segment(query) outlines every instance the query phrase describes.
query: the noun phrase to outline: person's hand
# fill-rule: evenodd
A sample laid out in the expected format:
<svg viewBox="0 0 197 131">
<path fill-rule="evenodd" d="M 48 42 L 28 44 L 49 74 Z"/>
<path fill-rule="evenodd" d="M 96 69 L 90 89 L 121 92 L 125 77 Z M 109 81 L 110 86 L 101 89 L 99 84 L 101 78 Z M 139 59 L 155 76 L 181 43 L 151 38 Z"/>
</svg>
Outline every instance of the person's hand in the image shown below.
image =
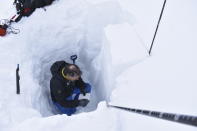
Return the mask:
<svg viewBox="0 0 197 131">
<path fill-rule="evenodd" d="M 83 90 L 81 91 L 83 95 L 84 97 L 86 94 L 87 93 Z"/>
<path fill-rule="evenodd" d="M 90 102 L 89 101 L 88 99 L 83 99 L 79 100 L 79 106 L 86 107 L 84 106 L 88 106 L 86 105 Z"/>
</svg>

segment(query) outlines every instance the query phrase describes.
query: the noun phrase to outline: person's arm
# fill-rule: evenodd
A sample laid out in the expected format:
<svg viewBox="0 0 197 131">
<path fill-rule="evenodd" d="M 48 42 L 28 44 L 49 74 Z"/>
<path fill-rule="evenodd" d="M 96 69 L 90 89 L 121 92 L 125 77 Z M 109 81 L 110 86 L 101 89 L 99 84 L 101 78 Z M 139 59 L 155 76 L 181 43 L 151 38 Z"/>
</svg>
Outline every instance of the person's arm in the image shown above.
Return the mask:
<svg viewBox="0 0 197 131">
<path fill-rule="evenodd" d="M 80 76 L 79 80 L 76 81 L 76 86 L 80 89 L 81 93 L 85 96 L 86 95 L 85 88 L 85 83 Z"/>
<path fill-rule="evenodd" d="M 73 108 L 79 106 L 79 100 L 66 100 L 67 97 L 71 95 L 71 92 L 67 91 L 66 93 L 63 89 L 62 91 L 62 86 L 59 81 L 53 78 L 52 79 L 50 83 L 51 91 L 57 102 L 58 103 L 62 106 L 68 108 Z"/>
</svg>

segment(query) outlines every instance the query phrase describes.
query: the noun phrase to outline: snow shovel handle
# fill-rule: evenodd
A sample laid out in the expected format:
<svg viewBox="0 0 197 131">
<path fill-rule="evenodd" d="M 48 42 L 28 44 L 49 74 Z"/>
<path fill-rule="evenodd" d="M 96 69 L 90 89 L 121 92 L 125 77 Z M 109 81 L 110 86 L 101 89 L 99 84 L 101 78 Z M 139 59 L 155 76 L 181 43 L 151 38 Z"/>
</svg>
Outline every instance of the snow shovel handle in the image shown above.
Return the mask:
<svg viewBox="0 0 197 131">
<path fill-rule="evenodd" d="M 71 56 L 70 57 L 70 58 L 73 62 L 74 65 L 77 58 L 78 58 L 77 55 L 73 55 Z"/>
</svg>

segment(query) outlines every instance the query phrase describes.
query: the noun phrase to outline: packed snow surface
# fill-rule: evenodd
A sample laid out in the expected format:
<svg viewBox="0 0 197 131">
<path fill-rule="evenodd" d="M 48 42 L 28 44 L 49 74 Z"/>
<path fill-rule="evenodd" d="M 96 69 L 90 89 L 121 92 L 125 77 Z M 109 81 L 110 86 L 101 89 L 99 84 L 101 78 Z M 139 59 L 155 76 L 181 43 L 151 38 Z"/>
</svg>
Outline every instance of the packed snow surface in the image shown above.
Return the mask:
<svg viewBox="0 0 197 131">
<path fill-rule="evenodd" d="M 80 130 L 97 131 L 114 131 L 151 130 L 155 131 L 164 130 L 194 131 L 196 128 L 189 126 L 179 124 L 108 108 L 105 103 L 109 103 L 129 107 L 184 114 L 197 115 L 196 92 L 197 80 L 197 60 L 197 45 L 197 23 L 196 9 L 197 2 L 194 0 L 185 1 L 181 0 L 168 1 L 153 50 L 152 56 L 148 57 L 148 50 L 163 2 L 162 0 L 98 0 L 57 0 L 50 6 L 46 7 L 46 11 L 43 9 L 37 9 L 29 18 L 25 17 L 19 22 L 12 25 L 15 28 L 21 29 L 18 35 L 9 34 L 5 37 L 0 37 L 0 101 L 0 131 L 52 131 L 56 130 L 61 131 L 69 130 L 76 131 Z M 85 108 L 80 110 L 73 116 L 59 115 L 57 111 L 52 104 L 49 92 L 49 84 L 51 76 L 50 67 L 55 61 L 64 60 L 71 63 L 70 56 L 76 53 L 79 57 L 77 63 L 83 72 L 82 78 L 92 85 L 91 103 Z M 0 5 L 0 19 L 10 18 L 15 13 L 15 9 L 11 1 L 3 0 Z M 17 64 L 20 64 L 20 74 L 21 94 L 16 96 L 15 70 Z"/>
</svg>

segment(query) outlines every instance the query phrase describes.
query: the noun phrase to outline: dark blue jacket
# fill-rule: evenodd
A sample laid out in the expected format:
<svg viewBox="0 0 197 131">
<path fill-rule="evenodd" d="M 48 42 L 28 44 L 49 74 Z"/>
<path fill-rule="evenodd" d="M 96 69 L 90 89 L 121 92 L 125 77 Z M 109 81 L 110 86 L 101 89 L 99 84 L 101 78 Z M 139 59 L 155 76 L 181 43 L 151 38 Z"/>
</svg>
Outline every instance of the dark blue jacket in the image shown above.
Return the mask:
<svg viewBox="0 0 197 131">
<path fill-rule="evenodd" d="M 81 78 L 78 80 L 73 82 L 65 79 L 62 75 L 61 73 L 62 69 L 67 63 L 64 61 L 56 61 L 51 67 L 52 78 L 50 82 L 50 87 L 51 95 L 53 102 L 57 103 L 64 107 L 69 108 L 73 108 L 78 106 L 79 104 L 79 100 L 77 99 L 72 100 L 68 100 L 68 98 L 74 94 L 74 90 L 77 88 L 83 93 L 85 94 L 85 84 Z"/>
</svg>

